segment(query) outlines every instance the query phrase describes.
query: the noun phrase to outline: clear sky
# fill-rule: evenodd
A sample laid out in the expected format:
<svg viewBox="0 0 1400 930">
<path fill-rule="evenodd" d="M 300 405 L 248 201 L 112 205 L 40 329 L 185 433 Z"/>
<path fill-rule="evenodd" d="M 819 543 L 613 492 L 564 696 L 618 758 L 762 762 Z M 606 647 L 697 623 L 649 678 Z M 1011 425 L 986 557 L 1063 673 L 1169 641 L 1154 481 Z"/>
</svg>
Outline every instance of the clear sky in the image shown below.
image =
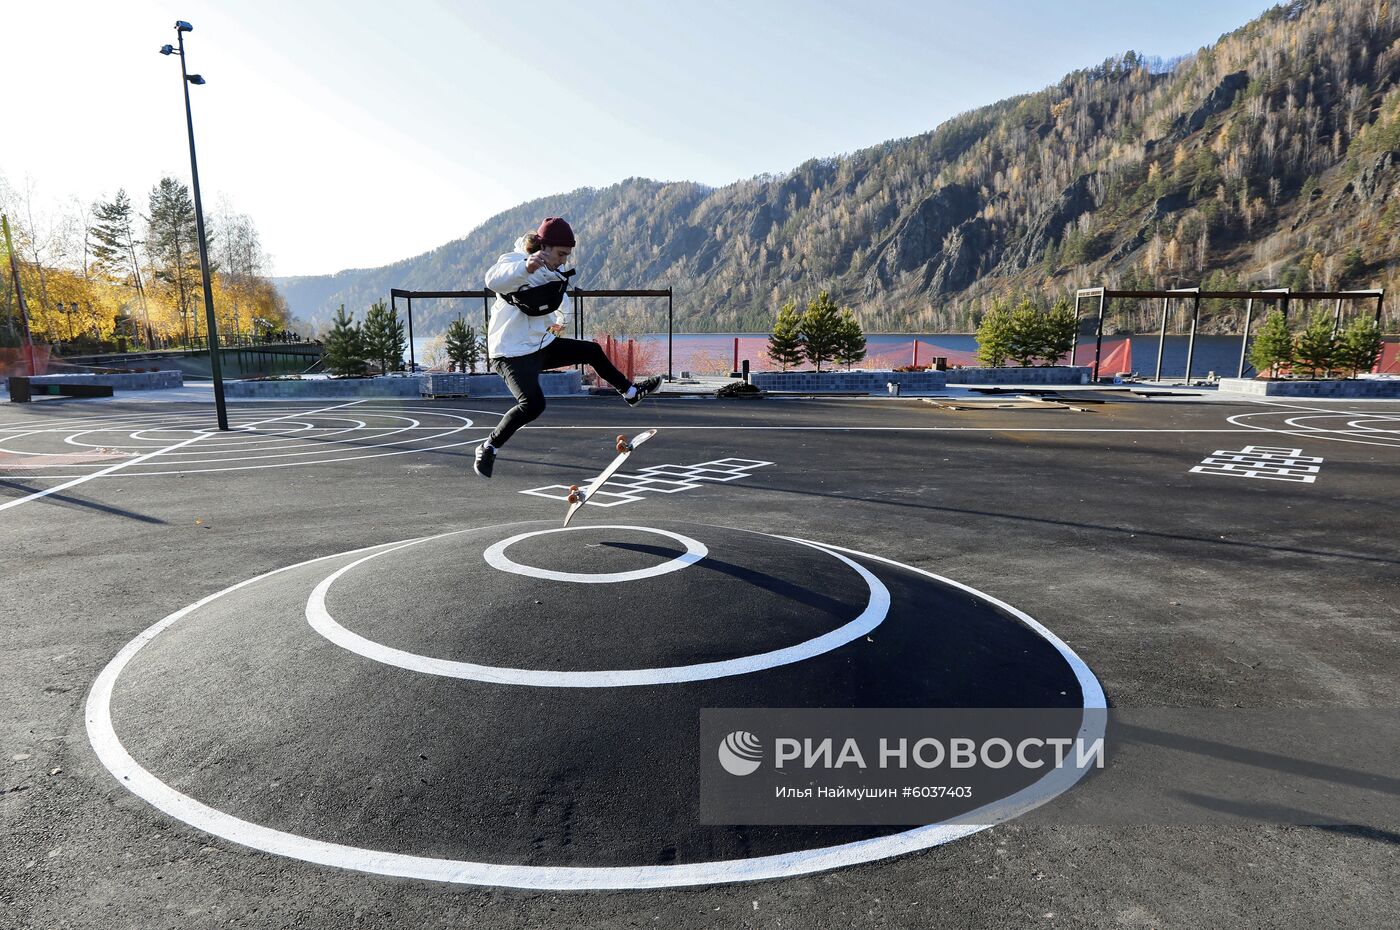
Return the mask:
<svg viewBox="0 0 1400 930">
<path fill-rule="evenodd" d="M 0 15 L 0 63 L 8 90 L 0 120 L 0 174 L 48 213 L 73 196 L 88 201 L 125 187 L 140 209 L 163 172 L 188 181 L 189 165 L 176 58 L 158 55 L 180 18 L 195 25 L 186 43 L 191 71 L 204 74 L 209 84 L 191 88 L 205 207 L 223 197 L 256 223 L 277 275 L 311 274 L 391 263 L 461 237 L 493 214 L 535 197 L 639 176 L 719 185 L 931 129 L 955 113 L 1049 85 L 1065 74 L 1131 48 L 1164 58 L 1196 50 L 1267 9 L 1263 0 L 936 0 L 896 3 L 879 0 L 708 0 L 691 4 L 617 0 L 529 4 L 467 0 L 79 0 L 60 4 L 12 3 Z"/>
</svg>

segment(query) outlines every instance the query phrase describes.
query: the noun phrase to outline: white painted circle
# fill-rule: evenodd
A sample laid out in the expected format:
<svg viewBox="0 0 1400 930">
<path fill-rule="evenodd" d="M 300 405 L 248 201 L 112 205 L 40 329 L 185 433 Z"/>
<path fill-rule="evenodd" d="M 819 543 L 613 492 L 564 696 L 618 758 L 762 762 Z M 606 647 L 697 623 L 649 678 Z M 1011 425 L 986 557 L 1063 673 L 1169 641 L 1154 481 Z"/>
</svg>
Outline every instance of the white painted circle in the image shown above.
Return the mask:
<svg viewBox="0 0 1400 930">
<path fill-rule="evenodd" d="M 1393 447 L 1400 443 L 1400 431 L 1382 429 L 1357 425 L 1367 423 L 1400 423 L 1400 415 L 1390 411 L 1357 411 L 1354 405 L 1348 405 L 1351 409 L 1333 409 L 1294 404 L 1285 406 L 1271 403 L 1266 405 L 1273 409 L 1229 416 L 1226 421 L 1234 425 L 1268 433 L 1365 445 Z M 1333 428 L 1326 425 L 1328 421 L 1343 421 L 1344 425 Z"/>
<path fill-rule="evenodd" d="M 251 578 L 210 595 L 163 618 L 127 644 L 98 675 L 84 708 L 89 739 L 98 757 L 118 783 L 168 815 L 199 830 L 254 849 L 307 862 L 374 874 L 462 884 L 547 890 L 606 890 L 679 887 L 790 877 L 881 860 L 938 846 L 1012 819 L 1046 803 L 1075 784 L 1089 769 L 1059 767 L 1023 790 L 967 814 L 957 823 L 926 825 L 895 834 L 826 847 L 744 859 L 676 865 L 598 867 L 509 865 L 404 854 L 316 840 L 246 821 L 210 807 L 172 788 L 136 762 L 117 737 L 111 713 L 113 691 L 119 676 L 141 649 L 178 621 L 211 602 L 253 583 L 310 564 L 385 547 L 379 546 L 308 560 Z M 800 540 L 792 540 L 834 552 L 839 551 L 902 568 L 968 592 L 1017 618 L 1053 646 L 1072 669 L 1080 686 L 1085 710 L 1104 710 L 1107 702 L 1097 679 L 1078 655 L 1054 634 L 1025 613 L 983 592 L 919 568 L 854 550 Z M 1103 716 L 1086 714 L 1077 737 L 1089 741 L 1104 737 Z"/>
<path fill-rule="evenodd" d="M 617 583 L 659 576 L 685 568 L 708 556 L 707 546 L 695 539 L 672 532 L 653 528 L 618 525 L 553 528 L 520 534 L 494 544 L 483 552 L 484 561 L 498 570 L 541 579 L 580 583 Z M 549 570 L 517 563 L 505 555 L 505 550 L 518 542 L 534 537 L 591 529 L 629 530 L 666 536 L 682 544 L 687 551 L 676 558 L 645 569 L 610 573 L 578 573 Z"/>
<path fill-rule="evenodd" d="M 260 405 L 256 408 L 238 407 L 231 411 L 233 430 L 225 433 L 204 425 L 208 419 L 202 415 L 157 413 L 86 416 L 75 420 L 41 419 L 17 428 L 0 428 L 0 453 L 35 459 L 51 478 L 159 477 L 168 475 L 298 467 L 453 449 L 475 444 L 499 417 L 499 412 L 472 408 L 406 404 L 390 406 L 355 401 L 314 409 L 308 406 Z M 104 473 L 105 463 L 42 464 L 55 453 L 41 449 L 13 447 L 27 438 L 31 444 L 42 434 L 51 434 L 64 445 L 160 454 L 136 466 Z M 162 438 L 208 437 L 194 448 L 161 448 Z M 490 423 L 478 425 L 473 416 L 490 415 Z"/>
<path fill-rule="evenodd" d="M 327 608 L 326 597 L 334 581 L 352 569 L 382 555 L 428 541 L 416 540 L 396 544 L 347 564 L 319 582 L 309 597 L 304 612 L 310 626 L 325 638 L 347 650 L 377 662 L 425 674 L 493 683 L 536 687 L 581 688 L 647 686 L 683 683 L 741 675 L 802 661 L 830 651 L 869 634 L 887 617 L 891 596 L 884 584 L 864 567 L 842 555 L 812 542 L 791 540 L 824 551 L 853 568 L 867 584 L 871 595 L 865 608 L 855 619 L 818 637 L 790 646 L 754 655 L 692 665 L 651 668 L 584 671 L 541 670 L 486 665 L 442 659 L 401 650 L 368 639 L 338 624 Z M 705 549 L 698 541 L 653 528 L 620 526 L 595 528 L 625 529 L 665 534 Z M 528 533 L 504 541 L 508 543 L 540 533 Z"/>
</svg>

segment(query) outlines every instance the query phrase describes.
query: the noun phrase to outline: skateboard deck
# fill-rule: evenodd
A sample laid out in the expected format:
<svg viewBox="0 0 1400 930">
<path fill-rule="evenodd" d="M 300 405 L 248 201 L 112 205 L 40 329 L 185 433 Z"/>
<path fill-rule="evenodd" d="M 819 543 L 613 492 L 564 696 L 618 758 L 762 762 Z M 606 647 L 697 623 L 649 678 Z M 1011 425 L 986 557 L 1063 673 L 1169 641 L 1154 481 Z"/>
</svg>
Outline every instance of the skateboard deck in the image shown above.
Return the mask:
<svg viewBox="0 0 1400 930">
<path fill-rule="evenodd" d="M 581 489 L 576 485 L 570 486 L 569 507 L 563 524 L 566 528 L 575 515 L 588 501 L 598 491 L 610 480 L 637 447 L 657 434 L 657 429 L 648 429 L 629 440 L 620 434 L 617 438 L 618 455 L 586 488 Z"/>
</svg>

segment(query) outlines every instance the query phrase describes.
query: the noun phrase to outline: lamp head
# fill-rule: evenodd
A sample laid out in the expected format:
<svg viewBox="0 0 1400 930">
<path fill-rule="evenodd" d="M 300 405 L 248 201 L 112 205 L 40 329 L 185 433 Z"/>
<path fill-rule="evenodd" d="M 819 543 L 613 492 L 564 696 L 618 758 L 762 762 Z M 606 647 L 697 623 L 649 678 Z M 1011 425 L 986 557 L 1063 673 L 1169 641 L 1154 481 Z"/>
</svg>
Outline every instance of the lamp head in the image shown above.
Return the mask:
<svg viewBox="0 0 1400 930">
<path fill-rule="evenodd" d="M 193 28 L 192 25 L 184 21 L 176 21 L 175 28 L 180 32 L 192 32 Z"/>
<path fill-rule="evenodd" d="M 159 50 L 162 55 L 169 55 L 174 54 L 175 50 L 173 46 L 169 44 L 166 44 Z"/>
<path fill-rule="evenodd" d="M 196 74 L 187 75 L 187 79 L 191 84 L 200 85 L 204 85 L 206 82 L 202 75 Z"/>
</svg>

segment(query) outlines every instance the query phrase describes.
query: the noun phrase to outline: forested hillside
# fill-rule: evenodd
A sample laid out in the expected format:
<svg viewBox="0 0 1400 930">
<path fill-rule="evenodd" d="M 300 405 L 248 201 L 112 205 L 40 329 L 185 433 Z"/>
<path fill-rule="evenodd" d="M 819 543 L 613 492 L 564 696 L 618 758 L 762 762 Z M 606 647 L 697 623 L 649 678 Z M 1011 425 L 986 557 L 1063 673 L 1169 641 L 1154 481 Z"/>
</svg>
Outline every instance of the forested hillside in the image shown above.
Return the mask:
<svg viewBox="0 0 1400 930">
<path fill-rule="evenodd" d="M 279 281 L 293 313 L 323 321 L 341 302 L 359 314 L 391 288 L 477 289 L 488 264 L 546 214 L 569 217 L 579 235 L 580 285 L 586 288 L 675 287 L 678 322 L 687 330 L 765 330 L 782 301 L 826 291 L 855 310 L 868 330 L 968 331 L 996 296 L 1029 292 L 1052 299 L 1077 287 L 1103 283 L 1125 287 L 1215 285 L 1334 287 L 1400 286 L 1400 9 L 1390 0 L 1304 0 L 1280 6 L 1194 54 L 1165 66 L 1132 53 L 1070 74 L 1052 87 L 959 115 L 930 132 L 838 157 L 814 159 L 781 176 L 763 176 L 718 188 L 638 179 L 536 200 L 494 217 L 463 239 L 390 267 Z M 620 327 L 654 328 L 659 307 L 610 300 L 589 311 L 633 318 Z M 462 309 L 440 300 L 414 307 L 419 330 L 439 330 Z M 1148 307 L 1137 321 L 1129 308 L 1118 327 L 1148 325 Z"/>
</svg>

